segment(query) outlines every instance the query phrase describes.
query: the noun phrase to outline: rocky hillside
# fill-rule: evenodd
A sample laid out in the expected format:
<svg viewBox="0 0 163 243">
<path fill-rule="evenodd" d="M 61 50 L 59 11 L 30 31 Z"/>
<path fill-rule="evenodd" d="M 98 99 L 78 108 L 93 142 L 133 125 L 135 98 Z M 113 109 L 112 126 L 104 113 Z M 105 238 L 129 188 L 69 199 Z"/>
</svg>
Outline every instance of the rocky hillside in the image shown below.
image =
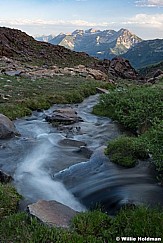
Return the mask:
<svg viewBox="0 0 163 243">
<path fill-rule="evenodd" d="M 0 30 L 0 68 L 1 72 L 9 75 L 13 75 L 38 76 L 40 77 L 45 76 L 62 75 L 66 74 L 79 75 L 86 77 L 92 77 L 96 79 L 100 79 L 105 80 L 119 77 L 124 78 L 137 79 L 137 74 L 128 61 L 122 58 L 115 58 L 111 61 L 107 60 L 101 61 L 96 58 L 92 57 L 85 53 L 81 52 L 77 52 L 67 49 L 64 47 L 43 42 L 36 41 L 34 38 L 19 30 L 1 27 Z"/>
<path fill-rule="evenodd" d="M 92 57 L 90 57 L 85 53 L 78 53 L 65 48 L 61 46 L 55 46 L 51 44 L 43 42 L 36 41 L 34 38 L 19 30 L 2 27 L 0 27 L 0 57 L 8 57 L 26 63 L 41 65 L 53 65 L 57 64 L 59 66 L 73 66 L 81 64 L 88 65 L 96 60 Z"/>
<path fill-rule="evenodd" d="M 124 58 L 128 59 L 135 68 L 142 68 L 149 65 L 155 64 L 161 61 L 163 61 L 163 39 L 156 39 L 154 40 L 149 40 L 143 41 L 139 43 L 130 49 L 129 48 L 128 52 L 123 55 Z"/>
<path fill-rule="evenodd" d="M 141 38 L 138 37 L 130 32 L 129 30 L 125 29 L 120 29 L 119 31 L 111 30 L 106 30 L 102 31 L 98 30 L 90 29 L 85 31 L 83 30 L 76 30 L 70 34 L 64 34 L 62 33 L 50 40 L 48 41 L 51 43 L 55 45 L 60 45 L 75 51 L 82 51 L 87 53 L 92 56 L 97 57 L 101 59 L 111 59 L 116 56 L 125 53 L 133 46 L 138 43 L 142 41 Z M 35 38 L 39 40 L 40 40 L 40 36 L 39 38 Z"/>
</svg>

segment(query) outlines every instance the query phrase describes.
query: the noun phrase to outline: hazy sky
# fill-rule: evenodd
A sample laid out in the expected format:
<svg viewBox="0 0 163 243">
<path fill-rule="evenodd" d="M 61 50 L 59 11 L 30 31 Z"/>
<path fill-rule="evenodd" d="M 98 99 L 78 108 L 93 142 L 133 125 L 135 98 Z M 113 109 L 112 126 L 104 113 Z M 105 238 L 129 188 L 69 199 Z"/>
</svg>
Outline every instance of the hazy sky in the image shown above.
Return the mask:
<svg viewBox="0 0 163 243">
<path fill-rule="evenodd" d="M 105 29 L 111 29 L 118 30 L 121 28 L 126 28 L 133 32 L 143 39 L 163 38 L 163 0 L 4 0 L 0 0 L 0 26 L 3 26 L 20 29 L 31 35 L 53 34 L 55 35 L 61 32 L 71 32 L 77 29 L 87 29 L 92 28 L 104 30 Z"/>
</svg>

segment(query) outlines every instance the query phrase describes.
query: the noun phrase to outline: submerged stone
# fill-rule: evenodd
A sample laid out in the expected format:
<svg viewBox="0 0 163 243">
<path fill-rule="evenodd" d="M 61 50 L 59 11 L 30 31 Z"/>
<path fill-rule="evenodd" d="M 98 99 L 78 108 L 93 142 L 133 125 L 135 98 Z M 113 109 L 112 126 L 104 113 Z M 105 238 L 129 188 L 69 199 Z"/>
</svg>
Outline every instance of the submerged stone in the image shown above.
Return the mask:
<svg viewBox="0 0 163 243">
<path fill-rule="evenodd" d="M 62 108 L 64 109 L 60 109 L 53 111 L 53 113 L 49 115 L 48 115 L 45 117 L 46 121 L 51 122 L 57 122 L 63 124 L 72 124 L 83 120 L 79 117 L 78 117 L 76 112 L 71 108 Z"/>
<path fill-rule="evenodd" d="M 66 146 L 77 147 L 86 146 L 86 143 L 85 142 L 72 139 L 64 139 L 58 142 L 60 143 L 58 144 Z"/>
</svg>

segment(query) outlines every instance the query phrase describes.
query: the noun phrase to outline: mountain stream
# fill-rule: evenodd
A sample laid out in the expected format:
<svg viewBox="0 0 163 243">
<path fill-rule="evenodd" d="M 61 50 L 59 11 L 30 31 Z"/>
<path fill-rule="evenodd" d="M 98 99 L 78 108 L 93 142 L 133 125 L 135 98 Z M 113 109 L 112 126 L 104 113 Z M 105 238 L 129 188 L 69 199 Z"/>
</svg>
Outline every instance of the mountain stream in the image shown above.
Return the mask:
<svg viewBox="0 0 163 243">
<path fill-rule="evenodd" d="M 18 192 L 30 203 L 36 202 L 40 199 L 49 200 L 56 200 L 78 211 L 83 211 L 87 208 L 95 207 L 100 205 L 111 214 L 125 204 L 140 204 L 145 203 L 151 205 L 163 204 L 163 189 L 159 186 L 152 173 L 148 162 L 142 161 L 134 168 L 126 169 L 112 163 L 104 154 L 104 145 L 106 146 L 108 141 L 114 139 L 122 133 L 116 123 L 108 118 L 95 116 L 91 113 L 92 107 L 98 102 L 98 95 L 94 95 L 84 100 L 81 104 L 75 105 L 71 105 L 83 120 L 77 124 L 61 127 L 54 127 L 45 120 L 45 114 L 51 113 L 54 109 L 64 107 L 70 107 L 67 105 L 55 105 L 48 110 L 43 112 L 33 112 L 32 116 L 16 120 L 15 123 L 17 130 L 21 133 L 21 137 L 17 137 L 7 140 L 0 140 L 0 151 L 1 155 L 0 162 L 0 169 L 14 177 L 14 184 Z M 66 139 L 73 139 L 87 144 L 86 149 L 85 147 L 79 148 L 78 145 L 61 143 Z M 91 157 L 90 151 L 94 151 Z"/>
</svg>

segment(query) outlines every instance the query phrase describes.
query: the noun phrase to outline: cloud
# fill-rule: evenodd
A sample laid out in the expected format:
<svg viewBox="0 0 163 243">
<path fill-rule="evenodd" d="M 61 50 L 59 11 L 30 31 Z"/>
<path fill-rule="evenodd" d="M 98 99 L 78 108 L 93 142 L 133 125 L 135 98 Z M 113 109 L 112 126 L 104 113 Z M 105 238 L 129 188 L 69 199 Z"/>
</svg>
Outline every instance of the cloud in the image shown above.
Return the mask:
<svg viewBox="0 0 163 243">
<path fill-rule="evenodd" d="M 77 19 L 79 20 L 49 20 L 37 19 L 33 20 L 25 19 L 13 19 L 9 20 L 5 19 L 0 19 L 0 25 L 21 26 L 25 25 L 26 26 L 42 26 L 46 25 L 57 26 L 72 26 L 76 27 L 80 26 L 91 27 L 106 27 L 112 24 L 113 22 L 112 23 L 104 22 L 98 23 L 94 22 L 90 22 L 83 20 Z"/>
<path fill-rule="evenodd" d="M 136 2 L 135 0 L 136 6 L 143 7 L 163 7 L 163 0 L 137 0 Z"/>
<path fill-rule="evenodd" d="M 136 25 L 142 27 L 161 29 L 162 31 L 163 27 L 163 14 L 156 14 L 152 15 L 146 14 L 138 14 L 124 22 L 123 23 L 123 24 L 128 25 Z"/>
</svg>

